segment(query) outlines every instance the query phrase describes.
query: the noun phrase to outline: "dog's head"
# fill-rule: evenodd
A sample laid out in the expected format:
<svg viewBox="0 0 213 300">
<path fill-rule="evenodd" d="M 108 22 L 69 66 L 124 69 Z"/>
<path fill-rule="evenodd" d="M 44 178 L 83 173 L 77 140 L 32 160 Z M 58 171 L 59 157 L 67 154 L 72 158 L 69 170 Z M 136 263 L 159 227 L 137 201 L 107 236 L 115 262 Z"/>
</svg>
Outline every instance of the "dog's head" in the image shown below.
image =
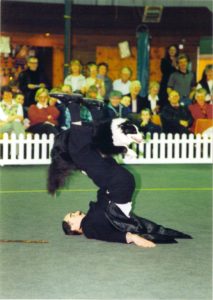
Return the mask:
<svg viewBox="0 0 213 300">
<path fill-rule="evenodd" d="M 142 142 L 142 135 L 138 130 L 137 126 L 128 120 L 123 118 L 117 118 L 112 120 L 111 127 L 113 143 L 116 146 L 124 146 L 128 147 L 129 145 L 133 143 L 137 143 L 138 144 Z"/>
</svg>

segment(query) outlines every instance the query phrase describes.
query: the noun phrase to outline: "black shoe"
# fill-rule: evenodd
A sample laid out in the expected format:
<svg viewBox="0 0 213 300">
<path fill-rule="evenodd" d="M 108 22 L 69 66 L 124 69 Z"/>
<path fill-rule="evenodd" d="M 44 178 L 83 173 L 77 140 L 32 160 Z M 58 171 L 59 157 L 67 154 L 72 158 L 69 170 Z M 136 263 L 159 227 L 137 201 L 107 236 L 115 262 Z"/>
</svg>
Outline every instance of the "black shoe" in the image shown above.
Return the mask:
<svg viewBox="0 0 213 300">
<path fill-rule="evenodd" d="M 78 103 L 82 103 L 83 95 L 81 94 L 74 94 L 70 95 L 65 93 L 56 92 L 48 94 L 51 95 L 49 96 L 55 98 L 59 100 L 66 105 L 67 104 L 72 102 L 73 104 L 73 102 Z"/>
</svg>

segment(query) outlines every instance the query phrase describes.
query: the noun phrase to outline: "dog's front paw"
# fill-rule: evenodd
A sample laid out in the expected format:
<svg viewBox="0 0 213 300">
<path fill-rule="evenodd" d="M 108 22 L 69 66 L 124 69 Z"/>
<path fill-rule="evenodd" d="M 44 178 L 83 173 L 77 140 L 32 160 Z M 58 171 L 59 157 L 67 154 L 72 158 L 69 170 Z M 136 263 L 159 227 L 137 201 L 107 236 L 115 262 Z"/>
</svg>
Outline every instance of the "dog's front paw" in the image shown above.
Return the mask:
<svg viewBox="0 0 213 300">
<path fill-rule="evenodd" d="M 125 152 L 125 157 L 130 158 L 130 159 L 137 158 L 137 153 L 131 149 L 128 149 L 126 153 Z"/>
</svg>

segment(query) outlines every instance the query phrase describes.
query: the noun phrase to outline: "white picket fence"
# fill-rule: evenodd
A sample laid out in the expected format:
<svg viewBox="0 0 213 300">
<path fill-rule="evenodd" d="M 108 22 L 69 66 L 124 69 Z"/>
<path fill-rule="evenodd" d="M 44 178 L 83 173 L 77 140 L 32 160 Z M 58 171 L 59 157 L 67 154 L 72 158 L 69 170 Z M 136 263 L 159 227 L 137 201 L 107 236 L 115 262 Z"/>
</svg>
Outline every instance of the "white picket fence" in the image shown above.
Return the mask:
<svg viewBox="0 0 213 300">
<path fill-rule="evenodd" d="M 169 164 L 173 163 L 178 164 L 184 163 L 205 164 L 211 164 L 213 160 L 213 137 L 197 135 L 196 137 L 192 134 L 188 136 L 176 134 L 174 137 L 170 134 L 166 135 L 162 133 L 161 135 L 155 134 L 149 142 L 143 143 L 138 146 L 134 146 L 133 148 L 138 154 L 137 158 L 124 158 L 122 162 L 129 164 Z M 11 165 L 45 165 L 50 163 L 50 153 L 54 140 L 54 135 L 50 135 L 48 138 L 44 133 L 41 138 L 37 133 L 33 136 L 29 134 L 25 136 L 21 134 L 18 138 L 13 133 L 10 137 L 5 133 L 3 137 L 0 141 L 0 166 Z"/>
</svg>

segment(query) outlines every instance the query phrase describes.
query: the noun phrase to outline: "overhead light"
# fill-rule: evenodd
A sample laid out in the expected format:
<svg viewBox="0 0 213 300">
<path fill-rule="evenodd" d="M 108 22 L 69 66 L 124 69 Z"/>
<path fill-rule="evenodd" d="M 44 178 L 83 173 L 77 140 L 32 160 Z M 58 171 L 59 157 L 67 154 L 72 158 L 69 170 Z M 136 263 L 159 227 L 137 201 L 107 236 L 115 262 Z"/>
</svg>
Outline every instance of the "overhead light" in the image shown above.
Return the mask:
<svg viewBox="0 0 213 300">
<path fill-rule="evenodd" d="M 161 20 L 161 18 L 163 10 L 163 6 L 145 6 L 144 12 L 142 20 L 143 23 L 159 23 Z"/>
</svg>

